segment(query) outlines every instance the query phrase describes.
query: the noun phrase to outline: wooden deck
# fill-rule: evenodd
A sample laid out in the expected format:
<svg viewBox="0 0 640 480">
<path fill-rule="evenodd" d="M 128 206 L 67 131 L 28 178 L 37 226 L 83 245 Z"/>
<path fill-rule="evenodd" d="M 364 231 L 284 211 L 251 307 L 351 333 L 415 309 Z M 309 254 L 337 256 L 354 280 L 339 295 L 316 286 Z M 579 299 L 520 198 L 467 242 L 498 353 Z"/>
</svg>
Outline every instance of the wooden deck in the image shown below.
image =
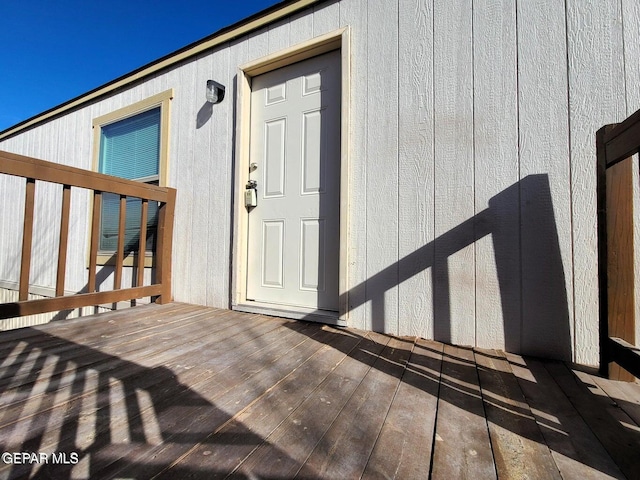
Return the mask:
<svg viewBox="0 0 640 480">
<path fill-rule="evenodd" d="M 561 363 L 457 347 L 420 339 L 404 338 L 182 304 L 148 306 L 0 333 L 0 445 L 2 452 L 58 453 L 57 464 L 50 455 L 45 463 L 0 463 L 0 478 L 245 478 L 249 479 L 464 478 L 640 478 L 640 385 L 608 381 Z M 66 454 L 67 464 L 60 464 L 60 453 Z"/>
</svg>

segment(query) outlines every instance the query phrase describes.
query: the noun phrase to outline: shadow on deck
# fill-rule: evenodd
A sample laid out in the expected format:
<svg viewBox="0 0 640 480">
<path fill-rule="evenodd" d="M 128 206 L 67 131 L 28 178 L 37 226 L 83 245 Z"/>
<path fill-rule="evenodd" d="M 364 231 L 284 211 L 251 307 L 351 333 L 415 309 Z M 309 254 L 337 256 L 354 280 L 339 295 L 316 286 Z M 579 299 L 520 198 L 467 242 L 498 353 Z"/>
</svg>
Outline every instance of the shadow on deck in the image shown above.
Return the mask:
<svg viewBox="0 0 640 480">
<path fill-rule="evenodd" d="M 3 453 L 34 452 L 38 462 L 29 457 L 9 458 L 5 453 L 0 464 L 0 478 L 332 478 L 587 478 L 638 478 L 640 474 L 640 385 L 605 380 L 562 363 L 446 344 L 182 304 L 148 306 L 0 333 L 0 445 Z"/>
</svg>

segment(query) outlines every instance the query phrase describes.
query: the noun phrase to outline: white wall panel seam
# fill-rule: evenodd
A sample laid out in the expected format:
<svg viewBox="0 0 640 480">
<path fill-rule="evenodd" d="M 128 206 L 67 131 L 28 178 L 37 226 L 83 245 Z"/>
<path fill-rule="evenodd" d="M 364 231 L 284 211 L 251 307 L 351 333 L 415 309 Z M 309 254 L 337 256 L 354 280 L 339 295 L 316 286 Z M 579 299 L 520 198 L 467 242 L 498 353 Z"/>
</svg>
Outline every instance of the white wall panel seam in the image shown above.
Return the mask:
<svg viewBox="0 0 640 480">
<path fill-rule="evenodd" d="M 396 97 L 396 130 L 395 134 L 396 168 L 396 219 L 397 223 L 396 238 L 396 251 L 395 255 L 396 263 L 396 273 L 398 296 L 398 300 L 396 304 L 396 311 L 395 316 L 397 320 L 396 328 L 394 334 L 400 334 L 400 327 L 402 322 L 400 318 L 400 300 L 399 296 L 400 288 L 399 284 L 400 282 L 400 210 L 401 206 L 400 201 L 400 151 L 399 147 L 400 129 L 400 84 L 399 80 L 400 60 L 400 0 L 396 0 L 396 10 L 397 14 L 396 21 L 396 33 L 397 37 L 396 48 L 396 79 L 395 83 Z"/>
<path fill-rule="evenodd" d="M 567 105 L 569 109 L 567 117 L 568 147 L 569 163 L 568 161 L 569 174 L 568 178 L 569 182 L 569 194 L 570 200 L 569 204 L 571 224 L 570 223 L 571 253 L 571 270 L 572 279 L 575 279 L 575 268 L 574 227 L 573 197 L 572 156 L 571 104 L 571 88 L 570 90 L 571 81 L 569 43 L 568 7 L 567 0 L 564 0 L 565 32 L 566 72 L 567 71 L 566 79 L 567 85 Z M 571 307 L 573 311 L 572 319 L 573 325 L 572 332 L 573 330 L 571 360 L 575 361 L 577 349 L 576 340 L 576 298 L 575 281 L 572 281 L 572 291 L 569 292 L 572 298 L 572 303 Z"/>
<path fill-rule="evenodd" d="M 522 177 L 522 155 L 521 134 L 520 97 L 520 58 L 519 31 L 518 0 L 516 0 L 514 7 L 515 35 L 515 51 L 516 73 L 515 79 L 516 83 L 516 118 L 517 124 L 516 128 L 517 140 L 517 174 L 518 182 Z M 522 280 L 523 269 L 522 231 L 520 227 L 518 234 L 518 268 L 520 278 L 519 281 L 519 315 L 518 319 L 519 323 L 518 328 L 519 332 L 518 345 L 522 345 L 523 300 L 523 278 Z M 522 220 L 522 197 L 521 184 L 518 183 L 517 191 L 518 211 L 518 218 L 519 224 Z"/>
<path fill-rule="evenodd" d="M 630 115 L 628 101 L 627 66 L 627 54 L 625 36 L 625 21 L 624 11 L 623 0 L 619 0 L 619 1 L 621 28 L 622 53 L 623 57 L 622 61 L 623 71 L 623 78 L 622 78 L 624 89 L 624 95 L 625 109 L 626 115 Z"/>
<path fill-rule="evenodd" d="M 478 213 L 476 196 L 476 148 L 475 144 L 476 136 L 476 77 L 475 60 L 476 62 L 475 47 L 474 12 L 474 0 L 471 0 L 471 13 L 470 17 L 471 29 L 471 90 L 472 94 L 471 107 L 471 151 L 472 177 L 471 179 L 474 193 L 472 199 L 472 211 L 474 215 Z M 473 292 L 474 298 L 473 302 L 474 308 L 474 341 L 473 345 L 477 347 L 478 339 L 478 290 L 476 269 L 477 267 L 477 259 L 478 239 L 476 233 L 476 222 L 472 221 L 472 233 L 474 241 L 473 256 L 474 273 L 473 278 Z"/>
</svg>

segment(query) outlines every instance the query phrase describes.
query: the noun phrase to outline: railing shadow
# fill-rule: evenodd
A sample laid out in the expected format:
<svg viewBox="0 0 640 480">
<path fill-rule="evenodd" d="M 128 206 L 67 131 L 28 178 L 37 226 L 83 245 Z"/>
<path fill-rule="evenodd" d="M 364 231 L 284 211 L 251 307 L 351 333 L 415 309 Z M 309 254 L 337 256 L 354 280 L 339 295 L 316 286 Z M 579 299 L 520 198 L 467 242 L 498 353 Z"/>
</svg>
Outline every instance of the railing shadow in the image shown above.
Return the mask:
<svg viewBox="0 0 640 480">
<path fill-rule="evenodd" d="M 385 293 L 413 276 L 430 269 L 433 289 L 434 340 L 450 344 L 453 319 L 450 309 L 452 290 L 449 278 L 448 258 L 486 236 L 492 237 L 500 295 L 506 351 L 567 361 L 572 359 L 571 327 L 564 271 L 548 175 L 530 175 L 493 197 L 488 208 L 350 289 L 346 294 L 349 311 L 369 303 L 373 329 L 379 332 L 385 332 Z M 436 397 L 442 388 L 458 392 L 450 397 L 460 409 L 468 409 L 467 398 L 480 396 L 480 392 L 449 376 L 441 376 L 441 372 L 449 368 L 458 371 L 462 377 L 470 375 L 478 380 L 478 365 L 434 351 L 441 359 L 441 366 L 432 358 L 413 353 L 406 367 L 411 374 L 397 378 Z M 530 411 L 513 406 L 519 399 L 500 399 L 501 392 L 492 392 L 491 403 L 504 412 L 499 426 L 509 431 L 524 416 L 532 417 Z M 596 454 L 588 460 L 569 450 L 559 452 L 606 474 L 620 477 L 620 472 Z M 394 376 L 398 375 L 397 365 L 385 350 L 373 367 Z M 540 430 L 534 428 L 533 433 L 516 432 L 535 442 L 543 442 Z M 541 428 L 557 429 L 558 425 L 541 422 Z M 363 353 L 357 349 L 344 354 L 351 356 Z M 552 408 L 544 415 L 559 416 Z M 483 407 L 480 401 L 477 414 L 483 416 Z M 500 377 L 502 372 L 487 370 Z M 422 292 L 412 292 L 419 297 Z"/>
<path fill-rule="evenodd" d="M 488 208 L 428 243 L 354 287 L 347 294 L 349 311 L 370 302 L 373 330 L 385 332 L 385 306 L 384 293 L 419 273 L 431 269 L 433 296 L 434 339 L 451 343 L 452 320 L 450 307 L 452 296 L 449 277 L 448 258 L 490 234 L 493 242 L 502 311 L 505 345 L 505 351 L 571 360 L 572 350 L 569 321 L 570 321 L 564 272 L 548 176 L 541 174 L 528 176 L 490 199 Z M 422 292 L 413 292 L 414 297 Z M 476 324 L 477 329 L 484 327 Z"/>
<path fill-rule="evenodd" d="M 503 356 L 494 356 L 489 352 L 479 352 L 469 347 L 456 347 L 468 354 L 460 356 L 421 343 L 420 348 L 411 350 L 413 339 L 406 339 L 404 347 L 407 351 L 406 360 L 399 366 L 397 353 L 391 348 L 385 348 L 372 364 L 372 368 L 429 395 L 434 401 L 445 402 L 478 418 L 483 425 L 482 429 L 493 444 L 496 440 L 488 427 L 490 423 L 523 439 L 540 444 L 544 448 L 583 465 L 610 478 L 626 478 L 629 473 L 628 469 L 622 474 L 620 458 L 611 459 L 625 455 L 605 450 L 587 424 L 583 424 L 580 430 L 575 427 L 575 420 L 567 410 L 567 405 L 545 402 L 545 407 L 538 411 L 539 406 L 532 410 L 522 392 L 526 389 L 538 390 L 542 388 L 536 379 L 517 378 L 510 372 L 479 365 L 478 357 L 506 362 Z M 600 422 L 606 422 L 611 435 L 630 445 L 637 445 L 640 441 L 640 433 L 631 426 L 627 427 L 612 417 L 608 418 L 600 417 Z M 354 350 L 341 349 L 337 340 L 342 334 L 338 332 L 325 343 L 340 350 L 350 358 L 365 357 L 372 351 L 370 339 L 354 330 L 348 330 L 349 335 L 359 336 L 362 340 Z M 607 400 L 589 392 L 586 385 L 581 385 L 582 395 L 589 397 L 586 402 L 604 410 L 611 407 Z M 501 386 L 518 383 L 517 392 L 506 396 L 503 389 L 493 389 L 487 378 L 492 378 L 495 383 Z M 433 457 L 433 451 L 438 448 L 438 441 L 430 445 L 422 445 L 424 455 Z M 431 418 L 437 418 L 435 412 L 416 412 L 412 413 L 416 422 L 429 420 L 419 418 L 421 414 Z M 638 407 L 622 400 L 615 400 L 624 411 Z M 489 418 L 487 414 L 488 407 L 497 412 Z M 533 374 L 525 358 L 523 367 Z M 455 428 L 476 428 L 470 425 L 460 425 Z M 531 458 L 526 461 L 539 462 L 542 458 Z M 467 459 L 472 462 L 477 461 L 475 457 Z"/>
<path fill-rule="evenodd" d="M 28 452 L 65 454 L 66 463 L 42 463 L 0 464 L 0 477 L 5 478 L 112 478 L 122 472 L 126 478 L 150 478 L 168 468 L 197 444 L 220 443 L 225 438 L 211 437 L 212 433 L 228 422 L 232 416 L 197 391 L 215 384 L 220 371 L 193 373 L 194 382 L 183 383 L 172 370 L 163 366 L 148 367 L 125 359 L 124 355 L 115 355 L 36 329 L 26 328 L 0 334 L 3 340 L 0 346 L 0 452 Z M 201 358 L 193 351 L 209 344 L 205 335 L 187 348 L 178 338 L 167 346 L 159 340 L 164 355 L 172 347 L 176 354 L 170 359 L 174 363 L 183 358 Z M 200 468 L 181 467 L 180 472 L 191 478 L 211 478 L 229 473 L 210 462 Z M 233 430 L 234 441 L 239 444 L 260 445 L 267 441 L 239 423 Z M 118 344 L 117 350 L 135 352 L 135 342 Z"/>
</svg>

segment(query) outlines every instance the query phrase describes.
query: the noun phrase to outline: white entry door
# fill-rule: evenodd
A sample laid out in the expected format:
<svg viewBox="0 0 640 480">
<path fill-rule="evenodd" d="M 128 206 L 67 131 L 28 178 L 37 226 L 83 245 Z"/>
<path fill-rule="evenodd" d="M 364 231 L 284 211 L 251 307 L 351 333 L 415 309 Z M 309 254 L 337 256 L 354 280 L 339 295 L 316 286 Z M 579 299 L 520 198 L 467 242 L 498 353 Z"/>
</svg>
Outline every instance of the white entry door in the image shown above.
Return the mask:
<svg viewBox="0 0 640 480">
<path fill-rule="evenodd" d="M 252 81 L 251 114 L 250 179 L 257 181 L 257 206 L 250 209 L 248 231 L 247 300 L 270 304 L 276 308 L 289 306 L 338 311 L 340 172 L 340 53 L 335 51 L 254 77 Z"/>
</svg>

